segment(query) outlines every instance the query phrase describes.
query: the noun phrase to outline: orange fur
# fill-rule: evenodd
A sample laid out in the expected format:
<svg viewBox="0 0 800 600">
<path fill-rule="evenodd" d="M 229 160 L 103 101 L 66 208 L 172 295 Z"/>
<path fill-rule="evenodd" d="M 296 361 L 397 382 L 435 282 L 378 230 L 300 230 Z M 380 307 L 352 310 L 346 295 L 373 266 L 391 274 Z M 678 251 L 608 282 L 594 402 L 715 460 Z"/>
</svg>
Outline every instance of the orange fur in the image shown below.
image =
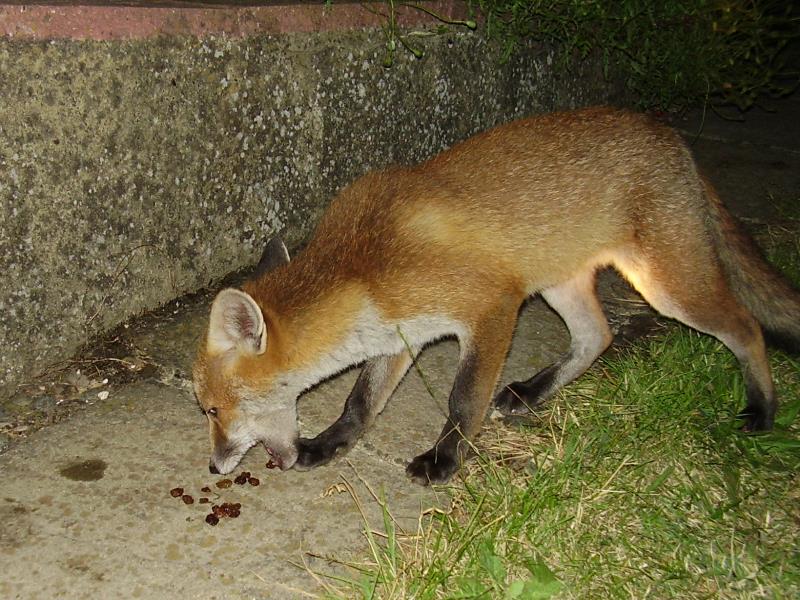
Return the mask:
<svg viewBox="0 0 800 600">
<path fill-rule="evenodd" d="M 201 347 L 195 369 L 197 395 L 204 410 L 213 407 L 236 416 L 214 420 L 229 447 L 231 421 L 260 418 L 254 395 L 279 397 L 286 407 L 303 388 L 355 362 L 369 361 L 341 419 L 315 441 L 299 440 L 284 458 L 312 466 L 348 444 L 379 411 L 409 363 L 398 358 L 387 367 L 379 357 L 402 355 L 407 340 L 415 350 L 441 335 L 456 334 L 462 346 L 462 363 L 451 401 L 451 416 L 437 443 L 438 453 L 417 457 L 408 470 L 414 479 L 446 480 L 454 466 L 435 467 L 443 454 L 456 464 L 463 454 L 462 440 L 474 437 L 490 401 L 510 341 L 517 310 L 527 296 L 541 292 L 564 317 L 574 336 L 572 354 L 521 387 L 543 399 L 585 369 L 611 339 L 601 312 L 592 298 L 594 270 L 612 264 L 660 311 L 722 339 L 742 360 L 754 408 L 764 414 L 753 427 L 771 426 L 775 404 L 760 332 L 753 315 L 763 322 L 772 300 L 743 292 L 752 282 L 780 292 L 781 310 L 800 315 L 800 299 L 759 259 L 750 257 L 745 241 L 707 183 L 699 176 L 690 153 L 676 133 L 642 115 L 606 108 L 594 108 L 520 120 L 486 131 L 415 167 L 396 167 L 366 175 L 342 190 L 332 202 L 307 247 L 296 259 L 244 284 L 243 316 L 259 310 L 264 318 L 266 341 L 253 326 L 227 344 L 228 330 L 212 327 L 214 335 Z M 267 426 L 254 427 L 267 445 L 281 435 Z M 220 322 L 237 325 L 242 319 L 234 312 Z M 218 344 L 245 350 L 214 352 Z M 741 263 L 745 275 L 730 274 Z M 227 302 L 235 304 L 240 296 L 229 295 Z"/>
</svg>

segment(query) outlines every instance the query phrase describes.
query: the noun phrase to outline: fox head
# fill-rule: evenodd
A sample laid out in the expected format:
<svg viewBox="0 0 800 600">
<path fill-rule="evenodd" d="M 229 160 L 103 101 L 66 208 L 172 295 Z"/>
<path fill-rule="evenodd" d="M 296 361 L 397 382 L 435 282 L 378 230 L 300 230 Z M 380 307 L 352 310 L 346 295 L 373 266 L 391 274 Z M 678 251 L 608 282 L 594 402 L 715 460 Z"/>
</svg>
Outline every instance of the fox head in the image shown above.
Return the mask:
<svg viewBox="0 0 800 600">
<path fill-rule="evenodd" d="M 258 443 L 263 443 L 275 463 L 283 470 L 291 468 L 296 460 L 298 431 L 296 407 L 297 391 L 280 376 L 281 357 L 276 338 L 275 325 L 265 320 L 262 310 L 251 296 L 240 290 L 231 288 L 220 291 L 212 305 L 207 333 L 200 347 L 193 369 L 193 382 L 196 398 L 208 421 L 212 451 L 209 466 L 210 473 L 230 473 L 250 448 Z M 273 239 L 267 246 L 256 271 L 256 277 L 288 261 L 288 254 L 282 242 Z"/>
</svg>

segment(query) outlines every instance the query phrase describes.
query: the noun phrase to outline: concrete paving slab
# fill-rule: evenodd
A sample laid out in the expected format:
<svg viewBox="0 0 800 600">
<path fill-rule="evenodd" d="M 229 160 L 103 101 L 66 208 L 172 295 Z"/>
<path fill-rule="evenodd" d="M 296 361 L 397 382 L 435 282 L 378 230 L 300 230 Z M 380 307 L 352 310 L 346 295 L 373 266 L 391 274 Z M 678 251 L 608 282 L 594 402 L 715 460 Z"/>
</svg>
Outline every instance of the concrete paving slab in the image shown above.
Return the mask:
<svg viewBox="0 0 800 600">
<path fill-rule="evenodd" d="M 3 598 L 162 597 L 227 598 L 247 597 L 270 598 L 302 597 L 290 591 L 315 589 L 313 578 L 289 561 L 302 562 L 304 549 L 323 556 L 363 548 L 362 519 L 349 496 L 335 490 L 343 474 L 358 488 L 373 518 L 379 516 L 355 473 L 344 462 L 309 473 L 267 471 L 264 450 L 254 449 L 240 466 L 260 479 L 260 486 L 242 485 L 219 491 L 207 470 L 208 447 L 203 420 L 188 391 L 151 383 L 139 383 L 119 391 L 111 402 L 39 432 L 0 458 L 4 484 L 0 509 L 4 524 L 0 554 L 0 594 Z M 386 466 L 381 458 L 361 449 L 348 457 L 376 490 L 385 489 L 397 516 L 413 525 L 421 505 L 433 501 L 431 490 L 409 487 L 398 464 Z M 205 495 L 214 503 L 241 502 L 241 516 L 211 527 L 204 521 L 210 506 L 197 503 Z M 102 467 L 87 481 L 74 481 L 65 470 L 94 460 Z M 168 492 L 179 485 L 196 501 L 188 506 Z M 336 382 L 327 393 L 342 392 Z M 202 486 L 211 486 L 212 493 L 201 493 Z"/>
<path fill-rule="evenodd" d="M 224 477 L 208 474 L 208 443 L 204 417 L 196 407 L 187 378 L 193 351 L 176 350 L 192 346 L 204 325 L 202 304 L 189 308 L 171 323 L 157 323 L 137 340 L 166 365 L 167 379 L 138 381 L 116 390 L 108 398 L 65 421 L 36 432 L 0 457 L 2 477 L 0 551 L 0 598 L 190 597 L 195 598 L 299 598 L 321 591 L 318 584 L 302 565 L 330 571 L 332 566 L 313 556 L 361 557 L 366 549 L 363 517 L 342 484 L 345 479 L 355 488 L 371 526 L 380 529 L 381 511 L 364 482 L 376 493 L 385 494 L 395 518 L 403 529 L 414 532 L 421 508 L 446 505 L 447 495 L 412 484 L 403 474 L 406 461 L 431 446 L 444 421 L 444 411 L 458 356 L 457 344 L 449 340 L 425 350 L 419 360 L 420 373 L 413 368 L 372 430 L 348 455 L 310 473 L 267 471 L 264 449 L 254 447 L 231 478 L 245 469 L 260 480 L 260 485 L 217 490 L 214 483 Z M 506 372 L 509 377 L 527 376 L 542 365 L 532 364 L 531 339 L 543 340 L 539 358 L 546 362 L 567 342 L 562 324 L 540 301 L 525 309 Z M 313 435 L 337 417 L 357 372 L 351 371 L 313 389 L 300 399 L 299 410 L 303 432 Z M 241 502 L 241 515 L 212 527 L 204 521 L 211 504 L 198 504 L 202 496 L 216 504 Z M 176 486 L 194 497 L 192 506 L 169 494 Z M 200 492 L 209 485 L 212 493 Z"/>
</svg>

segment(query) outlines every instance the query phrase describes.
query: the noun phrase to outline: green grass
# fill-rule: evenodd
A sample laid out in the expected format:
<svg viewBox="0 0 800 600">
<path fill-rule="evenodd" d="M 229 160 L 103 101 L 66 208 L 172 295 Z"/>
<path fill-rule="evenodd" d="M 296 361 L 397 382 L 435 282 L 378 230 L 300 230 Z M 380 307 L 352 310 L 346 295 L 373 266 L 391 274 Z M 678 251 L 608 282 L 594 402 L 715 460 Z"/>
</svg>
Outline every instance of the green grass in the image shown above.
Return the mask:
<svg viewBox="0 0 800 600">
<path fill-rule="evenodd" d="M 762 227 L 755 239 L 764 250 L 764 255 L 770 263 L 778 265 L 785 276 L 797 286 L 800 281 L 800 237 L 798 233 L 798 220 L 786 216 L 792 210 L 797 211 L 796 206 L 790 206 L 780 210 L 784 213 L 784 223 Z"/>
<path fill-rule="evenodd" d="M 745 403 L 741 378 L 731 354 L 715 340 L 675 325 L 663 338 L 644 340 L 599 365 L 538 413 L 540 421 L 526 428 L 489 424 L 477 444 L 479 453 L 452 487 L 453 509 L 424 517 L 416 535 L 399 536 L 387 508 L 382 541 L 370 533 L 371 560 L 359 565 L 351 583 L 329 590 L 334 597 L 389 598 L 773 598 L 800 598 L 800 435 L 792 424 L 800 408 L 798 362 L 781 354 L 772 359 L 783 402 L 775 432 L 752 437 L 736 431 L 735 414 Z"/>
<path fill-rule="evenodd" d="M 542 407 L 526 427 L 489 422 L 476 443 L 477 457 L 468 463 L 450 487 L 451 509 L 423 512 L 417 532 L 403 535 L 392 518 L 387 502 L 373 494 L 385 511 L 381 531 L 366 530 L 371 558 L 348 566 L 350 576 L 328 580 L 328 595 L 337 598 L 423 599 L 666 598 L 799 598 L 800 594 L 800 367 L 797 359 L 777 351 L 770 354 L 780 405 L 775 431 L 757 436 L 739 433 L 735 414 L 745 405 L 745 393 L 739 368 L 731 353 L 717 341 L 675 323 L 661 336 L 641 339 L 621 351 L 605 355 L 592 370 Z M 767 257 L 795 281 L 800 280 L 796 222 L 758 232 Z"/>
</svg>

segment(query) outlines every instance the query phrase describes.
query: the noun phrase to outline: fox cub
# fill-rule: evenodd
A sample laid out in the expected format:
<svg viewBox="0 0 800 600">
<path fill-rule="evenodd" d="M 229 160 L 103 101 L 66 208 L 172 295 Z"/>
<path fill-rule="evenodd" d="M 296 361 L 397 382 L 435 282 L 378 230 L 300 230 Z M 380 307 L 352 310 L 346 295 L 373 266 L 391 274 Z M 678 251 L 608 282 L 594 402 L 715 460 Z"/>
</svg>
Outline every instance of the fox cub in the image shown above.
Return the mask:
<svg viewBox="0 0 800 600">
<path fill-rule="evenodd" d="M 270 241 L 254 276 L 239 289 L 223 289 L 212 304 L 208 329 L 194 367 L 194 391 L 211 427 L 211 473 L 230 473 L 250 447 L 261 441 L 281 469 L 308 469 L 325 463 L 352 445 L 375 420 L 421 348 L 438 337 L 455 336 L 460 344 L 460 361 L 449 401 L 449 416 L 434 447 L 411 460 L 406 473 L 418 483 L 446 482 L 460 465 L 490 406 L 522 302 L 539 293 L 567 324 L 572 340 L 568 353 L 532 378 L 505 386 L 494 399 L 503 413 L 523 413 L 581 375 L 609 345 L 612 336 L 595 292 L 595 271 L 610 265 L 620 272 L 656 310 L 721 340 L 737 356 L 746 382 L 747 404 L 742 414 L 746 432 L 771 429 L 777 406 L 761 328 L 793 344 L 800 340 L 800 294 L 764 261 L 722 205 L 711 185 L 700 176 L 687 147 L 676 133 L 640 114 L 607 108 L 593 108 L 518 120 L 481 133 L 417 166 L 391 168 L 366 175 L 342 190 L 333 200 L 306 249 L 292 262 L 281 241 Z M 296 412 L 297 395 L 321 380 L 357 363 L 365 364 L 338 420 L 313 439 L 299 438 Z"/>
</svg>

